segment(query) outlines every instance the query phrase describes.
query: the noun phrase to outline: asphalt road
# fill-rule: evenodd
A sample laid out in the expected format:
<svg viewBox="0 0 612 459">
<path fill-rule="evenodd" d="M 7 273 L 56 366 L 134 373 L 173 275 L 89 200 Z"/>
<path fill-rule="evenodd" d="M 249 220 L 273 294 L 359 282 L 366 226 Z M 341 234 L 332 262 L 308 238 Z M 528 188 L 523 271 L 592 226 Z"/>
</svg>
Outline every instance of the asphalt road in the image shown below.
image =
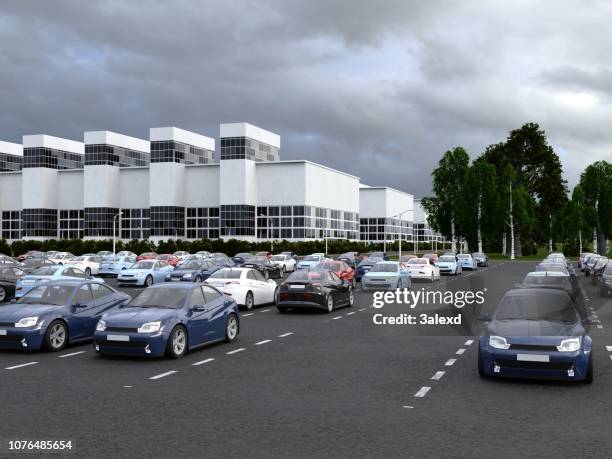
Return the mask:
<svg viewBox="0 0 612 459">
<path fill-rule="evenodd" d="M 612 381 L 612 348 L 610 299 L 602 299 L 581 276 L 587 306 L 600 322 L 592 331 L 595 364 L 593 384 L 479 379 L 476 367 L 477 336 L 481 324 L 474 320 L 459 326 L 373 326 L 372 315 L 410 312 L 406 305 L 391 304 L 379 310 L 372 308 L 372 295 L 358 291 L 355 306 L 329 314 L 314 312 L 280 313 L 273 307 L 261 307 L 242 315 L 242 333 L 234 343 L 213 345 L 176 360 L 96 357 L 91 344 L 71 346 L 59 354 L 0 352 L 1 441 L 24 439 L 73 439 L 74 455 L 92 457 L 137 457 L 171 455 L 187 457 L 383 457 L 606 456 L 612 444 L 608 419 Z M 487 289 L 483 311 L 465 312 L 466 319 L 493 309 L 501 296 L 535 266 L 534 262 L 499 263 L 459 277 L 444 277 L 441 282 L 414 284 L 429 290 Z M 446 305 L 419 306 L 418 312 L 448 312 Z"/>
</svg>

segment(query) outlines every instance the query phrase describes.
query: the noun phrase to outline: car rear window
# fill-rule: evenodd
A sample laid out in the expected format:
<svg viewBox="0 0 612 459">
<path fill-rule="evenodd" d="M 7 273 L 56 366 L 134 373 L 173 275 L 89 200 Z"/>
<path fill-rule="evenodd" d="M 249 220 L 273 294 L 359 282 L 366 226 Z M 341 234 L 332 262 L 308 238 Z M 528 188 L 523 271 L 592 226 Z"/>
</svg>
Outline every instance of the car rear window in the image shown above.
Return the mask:
<svg viewBox="0 0 612 459">
<path fill-rule="evenodd" d="M 225 279 L 239 279 L 241 276 L 242 271 L 240 270 L 222 269 L 213 273 L 210 277 L 210 278 Z"/>
</svg>

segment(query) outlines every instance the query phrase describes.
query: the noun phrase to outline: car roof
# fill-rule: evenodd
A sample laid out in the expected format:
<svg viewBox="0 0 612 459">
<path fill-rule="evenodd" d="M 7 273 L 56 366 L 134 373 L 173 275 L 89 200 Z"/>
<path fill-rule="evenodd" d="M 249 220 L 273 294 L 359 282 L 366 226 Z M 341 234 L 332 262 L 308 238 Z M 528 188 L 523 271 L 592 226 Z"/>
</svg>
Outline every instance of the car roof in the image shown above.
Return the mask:
<svg viewBox="0 0 612 459">
<path fill-rule="evenodd" d="M 567 277 L 570 275 L 566 273 L 558 271 L 533 271 L 535 272 L 530 272 L 525 276 L 534 277 Z"/>
<path fill-rule="evenodd" d="M 504 296 L 517 297 L 521 297 L 530 296 L 538 294 L 546 295 L 563 297 L 564 298 L 568 298 L 568 294 L 565 290 L 561 289 L 541 288 L 528 288 L 530 289 L 522 288 L 513 288 L 507 292 Z"/>
<path fill-rule="evenodd" d="M 167 283 L 153 284 L 152 286 L 148 287 L 149 289 L 153 288 L 154 289 L 162 288 L 177 289 L 192 289 L 196 286 L 199 286 L 203 284 L 197 284 L 189 282 L 172 283 L 168 282 Z"/>
</svg>

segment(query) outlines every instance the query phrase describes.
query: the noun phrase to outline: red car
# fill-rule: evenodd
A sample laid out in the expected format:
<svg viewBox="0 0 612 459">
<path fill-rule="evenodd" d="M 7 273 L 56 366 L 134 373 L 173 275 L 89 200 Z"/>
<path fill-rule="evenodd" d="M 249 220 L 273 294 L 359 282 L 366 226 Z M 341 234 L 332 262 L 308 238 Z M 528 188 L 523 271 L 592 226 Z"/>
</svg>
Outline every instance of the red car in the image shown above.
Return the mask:
<svg viewBox="0 0 612 459">
<path fill-rule="evenodd" d="M 157 260 L 161 260 L 164 261 L 170 265 L 174 267 L 182 260 L 180 258 L 171 254 L 161 254 L 156 257 Z"/>
<path fill-rule="evenodd" d="M 334 272 L 342 280 L 346 280 L 354 289 L 355 285 L 355 270 L 349 266 L 344 261 L 338 260 L 324 260 L 319 264 L 317 268 L 322 268 L 322 269 Z"/>
<path fill-rule="evenodd" d="M 158 254 L 154 252 L 144 252 L 136 257 L 136 261 L 146 260 L 150 260 L 155 259 L 158 257 Z"/>
<path fill-rule="evenodd" d="M 18 256 L 17 260 L 21 262 L 27 259 L 32 258 L 40 258 L 44 257 L 44 253 L 40 251 L 36 251 L 32 250 Z"/>
</svg>

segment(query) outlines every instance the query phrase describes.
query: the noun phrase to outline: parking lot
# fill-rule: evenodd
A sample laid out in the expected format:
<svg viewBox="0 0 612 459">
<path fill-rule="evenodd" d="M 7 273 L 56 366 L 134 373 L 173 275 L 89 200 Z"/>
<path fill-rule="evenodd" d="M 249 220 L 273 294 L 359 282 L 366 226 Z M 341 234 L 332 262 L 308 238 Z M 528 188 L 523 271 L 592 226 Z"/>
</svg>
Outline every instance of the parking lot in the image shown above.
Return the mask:
<svg viewBox="0 0 612 459">
<path fill-rule="evenodd" d="M 476 320 L 461 326 L 373 326 L 372 294 L 357 291 L 355 306 L 327 313 L 301 311 L 280 314 L 274 306 L 264 306 L 242 313 L 241 332 L 234 344 L 215 344 L 188 354 L 181 360 L 98 357 L 90 343 L 68 347 L 60 353 L 30 352 L 0 352 L 0 373 L 4 439 L 72 439 L 77 454 L 91 456 L 137 456 L 173 454 L 225 457 L 347 456 L 503 456 L 511 445 L 513 455 L 546 456 L 597 456 L 610 444 L 607 417 L 612 376 L 612 348 L 610 299 L 601 298 L 580 273 L 584 304 L 594 320 L 592 332 L 595 367 L 593 384 L 480 379 L 476 369 L 476 352 L 480 324 Z M 489 267 L 432 283 L 415 283 L 412 287 L 437 290 L 462 289 L 487 289 L 483 312 L 492 312 L 502 295 L 532 269 L 536 262 L 492 262 Z M 383 307 L 386 314 L 406 312 L 406 305 L 391 304 Z M 130 288 L 122 290 L 135 295 L 140 289 Z M 433 313 L 438 306 L 422 306 Z"/>
</svg>

